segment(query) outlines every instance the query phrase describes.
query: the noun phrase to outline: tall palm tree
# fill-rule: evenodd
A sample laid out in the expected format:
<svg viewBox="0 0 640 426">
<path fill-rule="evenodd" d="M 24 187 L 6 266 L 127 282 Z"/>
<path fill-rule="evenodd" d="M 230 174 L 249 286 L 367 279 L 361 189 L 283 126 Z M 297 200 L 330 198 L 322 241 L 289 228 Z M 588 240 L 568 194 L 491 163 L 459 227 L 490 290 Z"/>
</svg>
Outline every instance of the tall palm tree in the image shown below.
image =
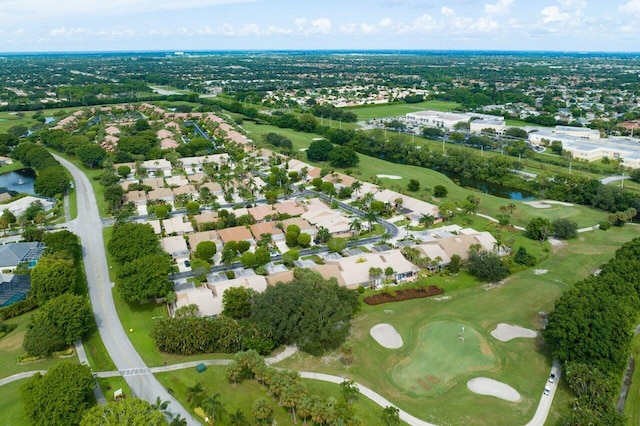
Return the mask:
<svg viewBox="0 0 640 426">
<path fill-rule="evenodd" d="M 362 229 L 362 223 L 360 219 L 357 218 L 353 220 L 353 221 L 350 225 L 350 231 L 352 231 L 355 235 L 359 235 Z"/>
<path fill-rule="evenodd" d="M 221 421 L 222 417 L 225 415 L 225 411 L 224 407 L 222 403 L 219 399 L 221 394 L 217 393 L 205 399 L 202 403 L 202 407 L 205 413 L 214 424 Z"/>
<path fill-rule="evenodd" d="M 361 190 L 363 185 L 362 184 L 359 180 L 355 180 L 350 186 L 350 187 L 356 195 L 357 196 Z"/>
<path fill-rule="evenodd" d="M 271 415 L 273 411 L 271 407 L 268 404 L 267 400 L 264 398 L 258 398 L 254 403 L 252 408 L 253 416 L 257 419 L 260 424 L 264 423 Z"/>
<path fill-rule="evenodd" d="M 186 389 L 187 399 L 186 397 L 187 402 L 191 404 L 192 407 L 196 407 L 200 405 L 204 397 L 204 389 L 201 383 L 197 382 L 196 384 Z"/>
<path fill-rule="evenodd" d="M 239 409 L 234 413 L 232 413 L 229 417 L 228 425 L 231 426 L 249 426 L 250 424 L 244 413 Z"/>
</svg>

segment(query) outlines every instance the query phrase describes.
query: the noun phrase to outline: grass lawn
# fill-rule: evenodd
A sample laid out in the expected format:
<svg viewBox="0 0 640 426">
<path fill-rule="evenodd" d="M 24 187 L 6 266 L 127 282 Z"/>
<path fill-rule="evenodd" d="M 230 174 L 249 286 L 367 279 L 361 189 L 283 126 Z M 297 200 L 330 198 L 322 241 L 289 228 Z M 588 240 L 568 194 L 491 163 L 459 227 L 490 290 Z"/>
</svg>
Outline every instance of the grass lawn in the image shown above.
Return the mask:
<svg viewBox="0 0 640 426">
<path fill-rule="evenodd" d="M 7 377 L 20 372 L 36 370 L 45 370 L 59 362 L 59 358 L 49 358 L 22 365 L 17 364 L 18 357 L 26 353 L 22 347 L 22 343 L 31 317 L 36 311 L 32 311 L 15 318 L 9 319 L 5 322 L 8 324 L 18 324 L 17 328 L 5 336 L 0 339 L 0 377 Z M 2 389 L 0 392 L 5 393 Z"/>
<path fill-rule="evenodd" d="M 31 424 L 24 412 L 23 404 L 20 397 L 20 387 L 30 379 L 23 379 L 0 387 L 0 395 L 3 395 L 0 399 L 0 425 L 7 426 L 30 426 Z"/>
<path fill-rule="evenodd" d="M 518 339 L 501 343 L 489 334 L 501 322 L 540 330 L 544 322 L 539 312 L 549 312 L 560 294 L 577 281 L 587 276 L 612 256 L 622 243 L 640 235 L 640 228 L 628 226 L 620 229 L 584 233 L 568 244 L 554 248 L 554 253 L 534 268 L 548 270 L 547 275 L 535 275 L 532 268 L 513 275 L 502 285 L 487 291 L 479 285 L 446 291 L 450 300 L 421 299 L 373 307 L 364 305 L 354 320 L 350 340 L 354 346 L 354 362 L 348 366 L 341 364 L 338 354 L 331 353 L 321 359 L 299 354 L 278 364 L 286 368 L 323 372 L 348 377 L 374 389 L 407 411 L 423 419 L 440 424 L 523 424 L 531 419 L 539 401 L 551 363 L 549 351 L 541 339 Z M 467 381 L 479 375 L 508 383 L 522 395 L 522 401 L 514 403 L 472 393 L 466 387 Z M 369 336 L 370 327 L 380 323 L 389 323 L 397 329 L 403 338 L 404 346 L 396 350 L 384 349 Z M 554 424 L 567 409 L 571 394 L 562 383 L 547 424 Z M 450 334 L 465 325 L 465 338 L 472 335 L 474 347 L 470 350 Z M 450 364 L 450 358 L 466 365 Z M 419 377 L 430 389 L 417 382 Z"/>
<path fill-rule="evenodd" d="M 0 168 L 0 174 L 3 174 L 22 169 L 26 168 L 25 167 L 21 162 L 14 160 L 12 164 L 5 165 L 1 167 Z"/>
<path fill-rule="evenodd" d="M 402 103 L 390 104 L 385 104 L 347 108 L 344 108 L 344 111 L 352 112 L 358 115 L 358 121 L 363 121 L 373 119 L 391 117 L 402 115 L 412 112 L 428 110 L 447 111 L 458 109 L 461 105 L 455 102 L 441 101 L 426 101 L 421 103 L 411 104 Z"/>
<path fill-rule="evenodd" d="M 636 334 L 633 340 L 632 347 L 632 354 L 636 362 L 636 364 L 630 387 L 628 391 L 624 414 L 629 420 L 629 425 L 636 425 L 640 423 L 640 366 L 638 366 L 638 361 L 640 358 L 640 335 Z"/>
<path fill-rule="evenodd" d="M 11 128 L 18 125 L 23 125 L 29 128 L 34 125 L 38 123 L 38 121 L 31 118 L 34 114 L 33 112 L 16 113 L 14 112 L 0 112 L 0 133 L 6 132 Z"/>
<path fill-rule="evenodd" d="M 283 425 L 293 425 L 289 410 L 285 407 L 280 407 L 277 402 L 267 395 L 266 389 L 255 380 L 248 380 L 236 385 L 229 383 L 225 376 L 225 367 L 219 366 L 208 366 L 204 373 L 197 373 L 195 368 L 187 369 L 174 372 L 156 374 L 157 379 L 167 388 L 171 390 L 174 396 L 198 418 L 186 402 L 186 389 L 199 382 L 203 385 L 206 395 L 220 394 L 220 400 L 228 413 L 232 413 L 239 409 L 243 412 L 248 419 L 253 420 L 252 407 L 255 400 L 262 397 L 268 400 L 273 411 L 274 424 Z M 361 396 L 355 404 L 355 412 L 365 425 L 381 424 L 382 408 L 372 402 L 366 398 Z M 332 396 L 340 400 L 340 389 L 339 385 L 312 380 L 304 380 L 309 395 L 316 394 L 324 399 Z"/>
</svg>

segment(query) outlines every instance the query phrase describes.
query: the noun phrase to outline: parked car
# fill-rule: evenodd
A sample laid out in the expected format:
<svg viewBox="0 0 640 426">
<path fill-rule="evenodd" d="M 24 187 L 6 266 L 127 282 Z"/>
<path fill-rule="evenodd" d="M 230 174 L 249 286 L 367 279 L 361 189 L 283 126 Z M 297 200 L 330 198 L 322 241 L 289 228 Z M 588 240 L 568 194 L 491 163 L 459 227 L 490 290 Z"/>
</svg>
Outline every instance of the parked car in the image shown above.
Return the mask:
<svg viewBox="0 0 640 426">
<path fill-rule="evenodd" d="M 550 389 L 549 387 L 545 387 L 543 393 L 545 395 L 549 395 L 550 393 Z"/>
<path fill-rule="evenodd" d="M 556 378 L 555 374 L 551 373 L 548 379 L 549 384 L 550 383 L 554 383 Z"/>
<path fill-rule="evenodd" d="M 184 264 L 186 267 L 190 267 L 191 265 L 189 260 L 185 260 Z"/>
</svg>

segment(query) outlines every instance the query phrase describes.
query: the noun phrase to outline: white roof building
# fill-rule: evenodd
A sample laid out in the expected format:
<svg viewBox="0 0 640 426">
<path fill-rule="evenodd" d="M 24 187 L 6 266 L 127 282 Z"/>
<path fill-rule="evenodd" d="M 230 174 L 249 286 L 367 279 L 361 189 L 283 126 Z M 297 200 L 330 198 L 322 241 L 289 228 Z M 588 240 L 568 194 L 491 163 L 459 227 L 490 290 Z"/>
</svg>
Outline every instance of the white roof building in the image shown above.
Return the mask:
<svg viewBox="0 0 640 426">
<path fill-rule="evenodd" d="M 380 253 L 364 253 L 344 258 L 335 259 L 326 259 L 325 263 L 329 265 L 336 265 L 341 277 L 336 277 L 339 282 L 344 282 L 344 285 L 349 288 L 356 288 L 362 285 L 368 285 L 373 281 L 369 274 L 369 270 L 373 267 L 381 268 L 383 272 L 387 267 L 391 267 L 395 271 L 392 278 L 398 281 L 408 281 L 414 279 L 419 271 L 419 268 L 411 263 L 401 254 L 400 250 L 392 250 Z M 380 281 L 385 277 L 378 277 L 376 281 Z M 374 282 L 375 285 L 380 282 Z"/>
</svg>

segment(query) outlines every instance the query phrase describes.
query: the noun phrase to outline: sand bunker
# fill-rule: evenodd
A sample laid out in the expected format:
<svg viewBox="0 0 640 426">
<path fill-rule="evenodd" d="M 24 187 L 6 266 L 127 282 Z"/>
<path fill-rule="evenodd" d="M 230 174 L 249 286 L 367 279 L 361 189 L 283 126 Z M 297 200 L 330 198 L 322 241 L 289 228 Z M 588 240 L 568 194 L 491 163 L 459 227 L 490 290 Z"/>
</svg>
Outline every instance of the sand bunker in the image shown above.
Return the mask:
<svg viewBox="0 0 640 426">
<path fill-rule="evenodd" d="M 571 203 L 552 200 L 542 200 L 540 201 L 531 201 L 523 202 L 523 204 L 526 204 L 535 208 L 551 208 L 553 204 L 569 207 L 571 207 L 575 205 Z"/>
<path fill-rule="evenodd" d="M 380 174 L 375 175 L 379 178 L 384 178 L 394 180 L 399 180 L 403 178 L 400 176 L 394 175 Z"/>
<path fill-rule="evenodd" d="M 533 330 L 522 327 L 501 323 L 490 333 L 493 337 L 501 341 L 506 342 L 516 338 L 535 338 L 538 334 Z"/>
<path fill-rule="evenodd" d="M 512 387 L 504 383 L 489 378 L 480 377 L 469 380 L 467 384 L 468 389 L 477 394 L 492 396 L 513 402 L 518 402 L 521 398 L 520 394 Z"/>
<path fill-rule="evenodd" d="M 403 341 L 400 335 L 394 327 L 388 324 L 379 324 L 374 326 L 370 330 L 370 335 L 382 346 L 389 349 L 397 349 L 403 346 Z"/>
</svg>

